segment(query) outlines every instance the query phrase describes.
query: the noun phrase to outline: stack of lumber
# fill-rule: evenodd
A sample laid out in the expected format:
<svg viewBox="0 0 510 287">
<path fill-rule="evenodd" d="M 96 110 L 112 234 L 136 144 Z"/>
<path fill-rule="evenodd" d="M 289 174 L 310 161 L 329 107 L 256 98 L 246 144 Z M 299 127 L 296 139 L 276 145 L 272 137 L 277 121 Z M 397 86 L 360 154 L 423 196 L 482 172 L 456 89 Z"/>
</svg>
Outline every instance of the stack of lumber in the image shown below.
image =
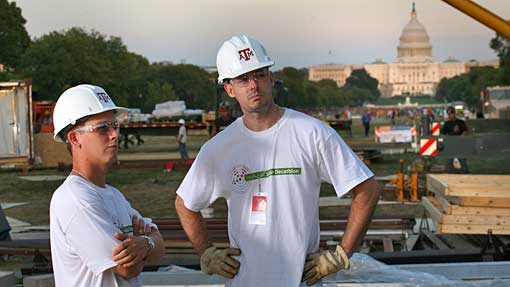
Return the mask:
<svg viewBox="0 0 510 287">
<path fill-rule="evenodd" d="M 499 234 L 510 235 L 510 175 L 488 175 L 466 174 L 427 174 L 427 189 L 435 194 L 433 197 L 423 197 L 422 202 L 436 226 L 436 231 L 441 233 L 462 234 L 487 234 L 490 229 L 493 234 Z"/>
</svg>

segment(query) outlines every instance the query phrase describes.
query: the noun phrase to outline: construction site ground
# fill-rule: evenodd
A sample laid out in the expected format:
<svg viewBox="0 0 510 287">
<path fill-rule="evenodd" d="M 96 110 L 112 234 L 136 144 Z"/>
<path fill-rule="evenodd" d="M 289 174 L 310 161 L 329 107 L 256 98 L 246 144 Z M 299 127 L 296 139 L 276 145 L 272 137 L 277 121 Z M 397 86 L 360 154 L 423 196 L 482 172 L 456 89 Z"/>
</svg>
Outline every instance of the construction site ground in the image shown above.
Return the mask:
<svg viewBox="0 0 510 287">
<path fill-rule="evenodd" d="M 60 171 L 54 168 L 33 169 L 27 173 L 19 171 L 0 171 L 0 202 L 4 208 L 4 212 L 12 222 L 18 222 L 17 230 L 30 230 L 30 232 L 21 232 L 12 237 L 19 238 L 25 238 L 45 236 L 49 222 L 49 205 L 52 194 L 68 174 L 69 170 Z M 158 218 L 169 218 L 176 217 L 174 206 L 175 192 L 187 172 L 186 168 L 179 167 L 168 173 L 162 168 L 114 169 L 108 174 L 107 182 L 121 190 L 134 207 L 147 217 Z M 179 158 L 178 146 L 174 136 L 145 136 L 143 145 L 131 145 L 128 149 L 121 149 L 119 153 L 119 161 L 130 160 L 151 160 L 174 159 Z M 369 166 L 379 178 L 396 174 L 399 169 L 399 160 L 404 159 L 406 166 L 419 157 L 416 153 L 407 153 L 401 154 L 386 154 L 380 159 L 370 162 Z M 349 211 L 349 205 L 334 200 L 335 193 L 331 185 L 323 183 L 320 196 L 324 198 L 320 210 L 320 218 L 346 217 Z M 376 210 L 375 216 L 400 217 L 410 216 L 422 217 L 424 213 L 423 207 L 419 204 L 414 204 L 392 203 L 394 204 L 380 204 Z M 510 162 L 503 160 L 469 159 L 469 168 L 471 173 L 488 174 L 510 174 Z M 373 136 L 363 137 L 361 124 L 359 120 L 355 120 L 353 124 L 353 137 L 348 137 L 342 130 L 340 133 L 346 141 L 358 141 L 374 142 Z M 208 140 L 207 135 L 189 135 L 188 149 L 191 157 L 195 157 L 202 145 Z M 25 258 L 12 256 L 0 259 L 0 270 L 15 270 L 25 263 Z M 226 213 L 226 203 L 221 199 L 212 205 L 212 216 L 217 217 L 224 217 Z M 433 163 L 439 167 L 443 164 L 444 159 L 434 159 Z M 25 177 L 40 176 L 35 180 L 29 180 Z M 24 203 L 18 205 L 14 203 Z"/>
</svg>

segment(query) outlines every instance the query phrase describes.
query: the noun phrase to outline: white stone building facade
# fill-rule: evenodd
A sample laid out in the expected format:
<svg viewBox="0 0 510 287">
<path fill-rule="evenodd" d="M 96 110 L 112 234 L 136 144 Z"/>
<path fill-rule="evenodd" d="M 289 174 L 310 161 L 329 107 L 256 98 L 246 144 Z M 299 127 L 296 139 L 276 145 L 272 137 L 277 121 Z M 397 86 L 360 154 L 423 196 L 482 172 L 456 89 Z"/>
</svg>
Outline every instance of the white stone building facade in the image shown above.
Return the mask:
<svg viewBox="0 0 510 287">
<path fill-rule="evenodd" d="M 403 29 L 397 49 L 397 61 L 394 63 L 385 63 L 379 60 L 371 64 L 361 65 L 342 65 L 338 64 L 316 65 L 309 67 L 309 80 L 314 81 L 319 81 L 323 79 L 330 79 L 335 81 L 339 87 L 343 86 L 353 70 L 363 68 L 373 77 L 379 81 L 379 88 L 383 97 L 391 97 L 400 95 L 407 96 L 435 95 L 438 83 L 444 78 L 449 78 L 466 73 L 473 67 L 486 66 L 491 66 L 497 68 L 499 64 L 498 60 L 481 62 L 475 61 L 465 62 L 461 62 L 451 59 L 441 62 L 434 62 L 432 55 L 432 48 L 429 37 L 424 26 L 418 21 L 416 11 L 413 4 L 410 21 Z"/>
</svg>

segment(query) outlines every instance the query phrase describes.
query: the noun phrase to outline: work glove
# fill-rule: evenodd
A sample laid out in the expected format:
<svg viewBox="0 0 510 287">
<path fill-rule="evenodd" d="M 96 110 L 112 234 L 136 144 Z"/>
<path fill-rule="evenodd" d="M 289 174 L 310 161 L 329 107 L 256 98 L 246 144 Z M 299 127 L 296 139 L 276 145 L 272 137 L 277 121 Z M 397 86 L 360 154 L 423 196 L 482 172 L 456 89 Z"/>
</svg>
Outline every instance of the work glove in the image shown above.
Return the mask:
<svg viewBox="0 0 510 287">
<path fill-rule="evenodd" d="M 239 270 L 240 264 L 237 260 L 230 257 L 233 256 L 239 256 L 241 253 L 240 249 L 234 248 L 228 248 L 220 250 L 213 246 L 211 246 L 205 250 L 200 259 L 201 270 L 208 275 L 217 274 L 226 278 L 233 279 L 237 274 Z"/>
<path fill-rule="evenodd" d="M 334 252 L 328 251 L 322 251 L 315 253 L 307 254 L 302 278 L 302 282 L 306 281 L 307 285 L 311 286 L 315 284 L 320 281 L 320 279 L 330 274 L 335 273 L 342 269 L 349 269 L 349 260 L 347 255 L 343 249 L 339 244 Z"/>
</svg>

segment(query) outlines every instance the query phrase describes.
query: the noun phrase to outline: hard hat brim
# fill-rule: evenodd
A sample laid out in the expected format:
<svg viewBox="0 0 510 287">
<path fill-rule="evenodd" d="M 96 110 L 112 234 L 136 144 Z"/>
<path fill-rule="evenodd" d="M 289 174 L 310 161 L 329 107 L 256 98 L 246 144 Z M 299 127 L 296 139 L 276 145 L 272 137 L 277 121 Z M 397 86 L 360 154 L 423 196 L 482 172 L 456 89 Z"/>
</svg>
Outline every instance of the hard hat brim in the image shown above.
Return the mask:
<svg viewBox="0 0 510 287">
<path fill-rule="evenodd" d="M 260 69 L 273 66 L 274 65 L 274 61 L 267 61 L 269 62 L 265 62 L 259 63 L 248 68 L 239 70 L 231 73 L 228 75 L 223 75 L 218 77 L 218 83 L 223 84 L 224 84 L 226 79 L 232 79 L 244 74 L 247 73 Z"/>
<path fill-rule="evenodd" d="M 126 112 L 130 109 L 123 107 L 113 107 L 104 110 L 97 113 L 93 113 L 86 116 L 88 117 L 91 116 L 105 112 L 112 111 L 114 111 L 115 116 L 116 115 L 119 113 Z M 58 130 L 54 130 L 54 140 L 58 142 L 65 142 L 60 136 L 60 132 L 61 132 L 69 126 L 69 125 L 65 127 L 64 127 L 57 131 Z M 77 119 L 76 121 L 78 121 L 83 118 L 79 118 L 81 119 Z"/>
</svg>

